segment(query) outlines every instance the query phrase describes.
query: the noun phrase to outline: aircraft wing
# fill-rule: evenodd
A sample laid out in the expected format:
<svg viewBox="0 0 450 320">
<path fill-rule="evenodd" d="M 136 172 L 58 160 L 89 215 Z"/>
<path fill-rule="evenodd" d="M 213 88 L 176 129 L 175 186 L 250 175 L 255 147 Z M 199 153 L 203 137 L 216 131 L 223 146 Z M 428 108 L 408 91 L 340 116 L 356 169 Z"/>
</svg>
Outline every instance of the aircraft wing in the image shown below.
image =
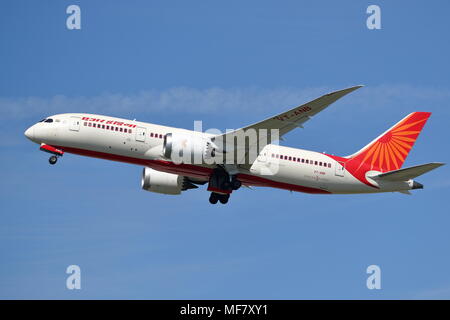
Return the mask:
<svg viewBox="0 0 450 320">
<path fill-rule="evenodd" d="M 223 145 L 226 146 L 224 149 L 233 147 L 234 149 L 245 148 L 248 152 L 248 148 L 255 147 L 254 145 L 238 146 L 234 145 L 234 147 L 230 145 L 236 135 L 244 133 L 251 129 L 256 131 L 258 147 L 259 151 L 266 145 L 271 143 L 276 140 L 282 139 L 282 136 L 294 129 L 300 127 L 312 117 L 317 114 L 342 97 L 355 90 L 363 86 L 361 85 L 356 86 L 329 93 L 322 96 L 316 99 L 269 118 L 257 123 L 217 136 L 216 139 L 222 141 Z M 277 135 L 271 135 L 271 129 L 279 130 Z"/>
</svg>

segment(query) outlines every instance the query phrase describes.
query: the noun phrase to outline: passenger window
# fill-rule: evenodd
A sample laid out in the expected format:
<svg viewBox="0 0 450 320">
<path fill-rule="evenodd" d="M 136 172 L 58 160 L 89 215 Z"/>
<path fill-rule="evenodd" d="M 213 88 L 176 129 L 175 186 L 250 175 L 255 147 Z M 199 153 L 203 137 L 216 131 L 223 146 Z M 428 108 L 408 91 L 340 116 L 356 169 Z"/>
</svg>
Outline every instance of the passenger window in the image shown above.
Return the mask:
<svg viewBox="0 0 450 320">
<path fill-rule="evenodd" d="M 123 128 L 120 128 L 120 132 L 123 132 Z"/>
</svg>

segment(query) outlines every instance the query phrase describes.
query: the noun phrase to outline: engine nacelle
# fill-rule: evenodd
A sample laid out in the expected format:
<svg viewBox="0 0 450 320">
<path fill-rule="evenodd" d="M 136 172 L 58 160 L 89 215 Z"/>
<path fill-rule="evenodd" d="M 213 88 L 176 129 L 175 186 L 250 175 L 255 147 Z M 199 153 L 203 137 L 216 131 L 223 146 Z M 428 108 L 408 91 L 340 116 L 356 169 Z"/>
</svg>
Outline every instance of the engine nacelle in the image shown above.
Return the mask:
<svg viewBox="0 0 450 320">
<path fill-rule="evenodd" d="M 159 171 L 146 167 L 143 171 L 141 182 L 141 186 L 144 190 L 158 193 L 175 195 L 180 194 L 183 188 L 183 177 L 178 175 Z"/>
<path fill-rule="evenodd" d="M 202 164 L 204 159 L 209 159 L 215 156 L 215 149 L 216 147 L 213 142 L 209 139 L 200 135 L 191 134 L 169 133 L 165 135 L 163 145 L 163 156 L 170 159 L 175 163 Z"/>
<path fill-rule="evenodd" d="M 142 189 L 152 192 L 166 194 L 175 195 L 179 194 L 183 191 L 189 189 L 193 189 L 198 188 L 190 180 L 183 176 L 178 175 L 159 171 L 152 169 L 146 166 L 143 170 L 141 181 L 141 185 Z"/>
</svg>

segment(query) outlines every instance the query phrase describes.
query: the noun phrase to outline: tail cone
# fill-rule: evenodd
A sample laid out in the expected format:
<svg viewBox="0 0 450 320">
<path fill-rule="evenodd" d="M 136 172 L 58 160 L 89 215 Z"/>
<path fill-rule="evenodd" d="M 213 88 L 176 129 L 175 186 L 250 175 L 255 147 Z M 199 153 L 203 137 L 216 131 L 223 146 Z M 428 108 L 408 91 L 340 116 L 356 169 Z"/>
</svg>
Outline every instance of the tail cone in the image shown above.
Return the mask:
<svg viewBox="0 0 450 320">
<path fill-rule="evenodd" d="M 422 184 L 415 181 L 414 180 L 412 187 L 412 189 L 423 189 L 424 187 Z"/>
</svg>

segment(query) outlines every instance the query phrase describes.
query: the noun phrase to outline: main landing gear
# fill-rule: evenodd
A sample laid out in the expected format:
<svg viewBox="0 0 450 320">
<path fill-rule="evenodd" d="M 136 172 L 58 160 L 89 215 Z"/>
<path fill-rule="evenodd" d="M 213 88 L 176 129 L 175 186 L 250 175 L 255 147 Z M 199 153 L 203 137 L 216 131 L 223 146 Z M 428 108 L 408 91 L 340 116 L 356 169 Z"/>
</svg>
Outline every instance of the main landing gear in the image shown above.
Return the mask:
<svg viewBox="0 0 450 320">
<path fill-rule="evenodd" d="M 231 176 L 222 168 L 216 168 L 211 176 L 209 180 L 208 191 L 212 191 L 209 199 L 210 204 L 215 204 L 220 201 L 220 203 L 225 204 L 229 201 L 230 195 L 233 190 L 238 190 L 242 184 L 235 175 Z"/>
<path fill-rule="evenodd" d="M 230 197 L 230 194 L 224 194 L 213 192 L 211 192 L 211 194 L 209 198 L 209 202 L 212 204 L 216 204 L 219 200 L 222 204 L 226 204 L 228 201 Z"/>
</svg>

